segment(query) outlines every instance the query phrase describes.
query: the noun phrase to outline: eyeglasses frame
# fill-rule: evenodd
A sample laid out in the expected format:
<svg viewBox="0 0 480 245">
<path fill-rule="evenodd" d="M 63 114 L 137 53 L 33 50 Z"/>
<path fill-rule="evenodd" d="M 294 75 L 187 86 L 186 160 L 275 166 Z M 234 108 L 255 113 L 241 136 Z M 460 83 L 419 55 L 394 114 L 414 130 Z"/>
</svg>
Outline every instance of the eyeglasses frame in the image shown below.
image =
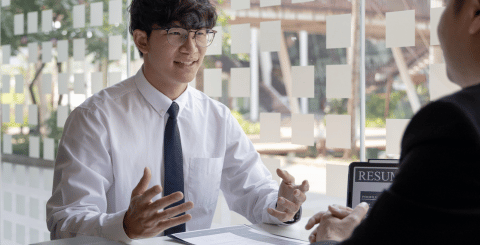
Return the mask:
<svg viewBox="0 0 480 245">
<path fill-rule="evenodd" d="M 195 39 L 195 43 L 200 46 L 205 48 L 209 46 L 213 43 L 213 39 L 215 38 L 215 33 L 216 35 L 217 31 L 212 29 L 206 29 L 208 34 L 208 30 L 209 31 L 213 32 L 213 35 L 212 42 L 206 46 L 202 46 L 197 43 L 196 36 L 198 31 L 202 30 L 203 29 L 195 30 L 188 30 L 184 28 L 180 27 L 169 27 L 167 28 L 161 27 L 159 28 L 152 28 L 152 30 L 166 30 L 168 35 L 168 32 L 170 29 L 177 28 L 186 30 L 188 33 L 189 34 L 190 32 L 194 32 L 194 36 L 193 38 Z M 188 38 L 188 36 L 187 34 L 187 38 L 185 38 L 182 44 L 177 46 L 170 43 L 167 38 L 168 43 L 173 46 L 177 47 L 183 45 Z"/>
</svg>

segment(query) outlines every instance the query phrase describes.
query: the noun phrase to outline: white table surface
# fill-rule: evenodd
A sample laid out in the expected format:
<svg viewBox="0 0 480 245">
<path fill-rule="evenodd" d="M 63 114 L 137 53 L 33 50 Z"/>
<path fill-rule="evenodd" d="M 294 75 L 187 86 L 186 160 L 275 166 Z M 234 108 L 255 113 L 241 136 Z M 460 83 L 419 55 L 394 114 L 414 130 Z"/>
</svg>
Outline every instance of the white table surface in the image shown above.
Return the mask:
<svg viewBox="0 0 480 245">
<path fill-rule="evenodd" d="M 273 234 L 280 235 L 286 237 L 298 239 L 305 241 L 308 241 L 308 237 L 311 231 L 306 231 L 304 227 L 309 217 L 303 217 L 298 223 L 288 226 L 280 226 L 265 224 L 254 224 L 256 225 L 249 224 L 249 226 L 256 229 L 265 231 Z M 80 245 L 87 244 L 98 245 L 102 244 L 111 245 L 120 245 L 125 244 L 119 242 L 113 241 L 103 238 L 97 237 L 83 236 L 79 236 L 79 237 L 49 241 L 38 243 L 32 245 Z M 153 237 L 155 238 L 141 239 L 135 240 L 130 244 L 139 245 L 148 245 L 152 244 L 157 245 L 177 245 L 181 244 L 168 237 Z"/>
</svg>

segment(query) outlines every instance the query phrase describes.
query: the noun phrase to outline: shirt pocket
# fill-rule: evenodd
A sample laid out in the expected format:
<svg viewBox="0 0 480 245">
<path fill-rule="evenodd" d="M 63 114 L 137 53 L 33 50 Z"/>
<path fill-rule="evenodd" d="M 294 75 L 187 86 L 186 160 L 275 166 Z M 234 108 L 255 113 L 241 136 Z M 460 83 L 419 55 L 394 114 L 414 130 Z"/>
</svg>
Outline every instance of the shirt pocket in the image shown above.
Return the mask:
<svg viewBox="0 0 480 245">
<path fill-rule="evenodd" d="M 208 209 L 215 208 L 215 204 L 217 201 L 219 193 L 223 164 L 223 158 L 189 158 L 189 174 L 187 186 L 188 186 L 188 190 L 189 200 L 193 202 L 196 207 L 200 207 Z"/>
</svg>

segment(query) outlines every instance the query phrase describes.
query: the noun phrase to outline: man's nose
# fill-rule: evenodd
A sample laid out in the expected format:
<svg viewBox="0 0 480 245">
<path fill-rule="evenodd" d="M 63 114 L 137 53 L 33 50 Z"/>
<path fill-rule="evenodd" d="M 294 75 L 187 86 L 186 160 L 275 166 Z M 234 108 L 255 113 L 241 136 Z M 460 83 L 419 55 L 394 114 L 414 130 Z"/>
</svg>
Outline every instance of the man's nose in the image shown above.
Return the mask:
<svg viewBox="0 0 480 245">
<path fill-rule="evenodd" d="M 195 34 L 194 32 L 190 32 L 183 45 L 182 46 L 182 51 L 190 53 L 195 53 L 198 51 L 196 42 L 195 38 Z"/>
</svg>

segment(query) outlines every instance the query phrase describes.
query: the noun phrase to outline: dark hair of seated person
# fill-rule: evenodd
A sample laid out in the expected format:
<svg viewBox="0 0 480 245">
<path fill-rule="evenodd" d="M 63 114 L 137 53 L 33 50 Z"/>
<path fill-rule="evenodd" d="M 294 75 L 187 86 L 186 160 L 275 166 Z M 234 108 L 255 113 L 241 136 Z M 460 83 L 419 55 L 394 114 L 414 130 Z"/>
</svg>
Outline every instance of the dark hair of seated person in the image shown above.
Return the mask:
<svg viewBox="0 0 480 245">
<path fill-rule="evenodd" d="M 209 0 L 132 0 L 129 10 L 131 18 L 129 29 L 130 34 L 133 35 L 134 30 L 138 29 L 146 32 L 148 39 L 150 36 L 154 25 L 165 28 L 172 27 L 173 22 L 178 22 L 181 28 L 190 29 L 213 28 L 216 24 L 217 17 L 216 10 Z M 141 57 L 143 57 L 143 53 L 139 52 Z"/>
</svg>

